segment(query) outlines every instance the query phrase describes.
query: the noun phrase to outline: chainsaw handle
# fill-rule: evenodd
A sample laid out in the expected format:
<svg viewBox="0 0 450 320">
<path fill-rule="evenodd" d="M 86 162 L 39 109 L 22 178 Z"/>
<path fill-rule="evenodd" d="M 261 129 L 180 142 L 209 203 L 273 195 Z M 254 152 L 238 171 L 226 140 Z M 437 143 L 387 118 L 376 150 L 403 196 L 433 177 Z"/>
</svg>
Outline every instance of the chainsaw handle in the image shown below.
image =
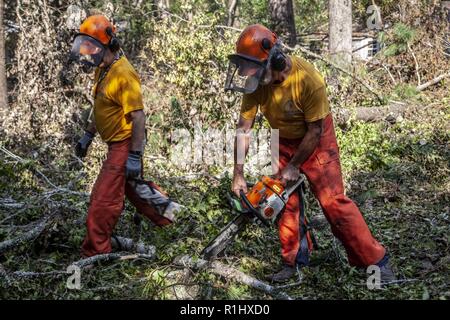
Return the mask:
<svg viewBox="0 0 450 320">
<path fill-rule="evenodd" d="M 267 227 L 271 226 L 270 225 L 268 221 L 261 215 L 259 211 L 255 209 L 246 196 L 243 190 L 240 190 L 240 196 L 244 203 L 249 209 L 251 213 L 252 213 Z"/>
</svg>

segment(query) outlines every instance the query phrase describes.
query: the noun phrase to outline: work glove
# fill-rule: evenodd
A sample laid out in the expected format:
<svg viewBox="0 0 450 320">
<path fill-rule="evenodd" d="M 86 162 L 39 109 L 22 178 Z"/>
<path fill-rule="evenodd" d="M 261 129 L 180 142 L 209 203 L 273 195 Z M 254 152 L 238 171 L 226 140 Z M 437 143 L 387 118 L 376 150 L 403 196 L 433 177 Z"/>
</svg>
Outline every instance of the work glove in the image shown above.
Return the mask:
<svg viewBox="0 0 450 320">
<path fill-rule="evenodd" d="M 75 148 L 75 152 L 76 156 L 80 158 L 84 158 L 86 155 L 89 147 L 95 135 L 93 133 L 86 131 L 83 137 L 79 140 Z"/>
<path fill-rule="evenodd" d="M 127 179 L 131 179 L 139 177 L 141 175 L 142 167 L 141 158 L 141 154 L 136 152 L 130 151 L 126 164 L 126 175 Z"/>
</svg>

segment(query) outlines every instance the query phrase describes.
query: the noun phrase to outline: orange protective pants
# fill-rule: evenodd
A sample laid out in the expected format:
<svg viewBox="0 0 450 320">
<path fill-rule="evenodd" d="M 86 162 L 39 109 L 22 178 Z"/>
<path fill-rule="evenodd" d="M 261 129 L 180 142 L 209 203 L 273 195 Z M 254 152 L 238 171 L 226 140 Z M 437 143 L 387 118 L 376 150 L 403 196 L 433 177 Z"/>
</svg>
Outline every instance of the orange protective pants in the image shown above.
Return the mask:
<svg viewBox="0 0 450 320">
<path fill-rule="evenodd" d="M 345 248 L 349 262 L 353 266 L 359 266 L 364 267 L 379 262 L 383 257 L 385 253 L 384 247 L 374 239 L 361 213 L 352 200 L 345 196 L 339 157 L 339 150 L 336 139 L 332 118 L 330 114 L 324 120 L 320 142 L 309 159 L 300 166 L 300 171 L 306 175 L 313 193 L 318 200 L 324 214 L 331 226 L 332 232 L 341 242 Z M 278 223 L 282 257 L 285 264 L 295 265 L 300 246 L 299 242 L 300 236 L 299 217 L 299 196 L 296 192 L 290 196 L 284 212 Z M 280 138 L 279 157 L 280 171 L 285 167 L 298 149 L 301 139 L 288 139 Z"/>
<path fill-rule="evenodd" d="M 145 216 L 158 226 L 163 226 L 171 223 L 171 221 L 159 214 L 156 209 L 140 199 L 131 186 L 126 181 L 125 168 L 131 142 L 130 138 L 126 140 L 109 144 L 107 157 L 103 164 L 99 175 L 92 190 L 86 224 L 87 228 L 87 234 L 82 245 L 82 254 L 87 257 L 99 254 L 111 252 L 111 236 L 114 228 L 124 208 L 124 197 L 125 195 L 136 208 L 140 214 Z"/>
</svg>

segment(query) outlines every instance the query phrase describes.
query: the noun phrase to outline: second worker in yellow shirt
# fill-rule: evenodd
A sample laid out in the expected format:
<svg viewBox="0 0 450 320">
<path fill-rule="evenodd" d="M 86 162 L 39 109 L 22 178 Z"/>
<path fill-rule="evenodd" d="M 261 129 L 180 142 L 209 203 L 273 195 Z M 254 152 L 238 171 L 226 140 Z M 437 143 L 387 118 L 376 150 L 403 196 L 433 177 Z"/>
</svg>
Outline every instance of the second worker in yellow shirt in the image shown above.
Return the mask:
<svg viewBox="0 0 450 320">
<path fill-rule="evenodd" d="M 115 28 L 103 15 L 89 16 L 81 25 L 80 30 L 74 40 L 71 53 L 71 60 L 90 67 L 96 67 L 94 89 L 93 87 L 95 121 L 89 125 L 76 147 L 76 153 L 81 158 L 85 156 L 94 136 L 97 131 L 104 142 L 108 143 L 108 153 L 92 191 L 86 224 L 87 233 L 82 246 L 82 255 L 87 256 L 111 252 L 111 235 L 123 209 L 125 195 L 137 209 L 139 213 L 143 214 L 158 226 L 163 226 L 172 223 L 174 211 L 179 206 L 168 199 L 154 183 L 142 180 L 142 159 L 145 136 L 145 117 L 139 76 L 120 50 L 120 46 L 114 32 Z M 120 247 L 120 240 L 116 236 L 115 241 Z"/>
</svg>

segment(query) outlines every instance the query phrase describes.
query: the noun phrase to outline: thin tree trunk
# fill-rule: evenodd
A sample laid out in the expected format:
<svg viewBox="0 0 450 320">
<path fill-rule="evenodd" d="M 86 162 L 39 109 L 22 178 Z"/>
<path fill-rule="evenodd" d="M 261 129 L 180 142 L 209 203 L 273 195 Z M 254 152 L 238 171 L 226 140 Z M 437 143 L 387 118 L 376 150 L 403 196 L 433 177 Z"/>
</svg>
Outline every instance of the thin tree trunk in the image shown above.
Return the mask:
<svg viewBox="0 0 450 320">
<path fill-rule="evenodd" d="M 239 0 L 231 0 L 231 1 L 228 12 L 228 19 L 227 26 L 228 26 L 232 27 L 234 24 L 236 10 L 239 2 Z"/>
<path fill-rule="evenodd" d="M 3 19 L 4 11 L 4 4 L 3 0 L 0 0 L 0 109 L 6 108 L 7 104 L 7 83 L 6 79 L 5 56 L 5 37 L 4 35 L 5 31 Z"/>
<path fill-rule="evenodd" d="M 329 52 L 332 60 L 343 67 L 347 68 L 350 66 L 352 58 L 352 15 L 351 0 L 329 0 Z"/>
<path fill-rule="evenodd" d="M 296 36 L 295 19 L 292 0 L 269 0 L 269 7 L 271 20 L 273 29 L 277 35 L 284 39 L 289 46 L 295 46 L 296 42 Z"/>
</svg>

